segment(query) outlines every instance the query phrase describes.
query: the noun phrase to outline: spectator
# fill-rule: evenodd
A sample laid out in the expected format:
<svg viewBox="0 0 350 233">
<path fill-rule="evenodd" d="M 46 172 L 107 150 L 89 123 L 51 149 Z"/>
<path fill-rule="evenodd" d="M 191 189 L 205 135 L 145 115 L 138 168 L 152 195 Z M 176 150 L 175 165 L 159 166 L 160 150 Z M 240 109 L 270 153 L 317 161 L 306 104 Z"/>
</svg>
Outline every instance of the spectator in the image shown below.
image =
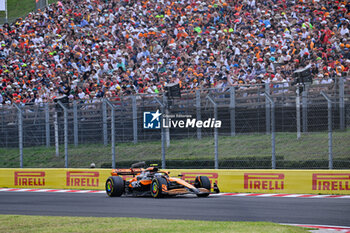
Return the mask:
<svg viewBox="0 0 350 233">
<path fill-rule="evenodd" d="M 182 89 L 190 89 L 214 87 L 226 88 L 231 85 L 238 86 L 257 83 L 282 81 L 284 88 L 292 78 L 293 71 L 311 64 L 313 75 L 323 79 L 319 83 L 329 83 L 340 76 L 349 74 L 350 44 L 349 24 L 350 14 L 350 3 L 346 1 L 281 1 L 277 0 L 255 1 L 243 1 L 229 0 L 225 1 L 187 0 L 178 2 L 168 1 L 158 1 L 94 0 L 72 0 L 54 3 L 42 11 L 31 13 L 24 19 L 19 19 L 11 25 L 5 23 L 0 29 L 0 56 L 1 104 L 10 104 L 14 102 L 41 104 L 62 95 L 82 101 L 97 100 L 103 97 L 113 98 L 138 93 L 158 94 L 162 92 L 166 84 L 174 82 L 179 83 Z M 277 64 L 282 65 L 284 69 L 275 69 Z"/>
</svg>

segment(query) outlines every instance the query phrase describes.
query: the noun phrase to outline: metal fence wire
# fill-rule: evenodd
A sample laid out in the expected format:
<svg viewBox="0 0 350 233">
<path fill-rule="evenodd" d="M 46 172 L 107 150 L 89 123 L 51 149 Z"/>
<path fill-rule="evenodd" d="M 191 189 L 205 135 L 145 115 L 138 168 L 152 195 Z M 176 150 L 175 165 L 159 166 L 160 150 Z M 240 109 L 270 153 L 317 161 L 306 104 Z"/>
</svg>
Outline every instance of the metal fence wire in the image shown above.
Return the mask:
<svg viewBox="0 0 350 233">
<path fill-rule="evenodd" d="M 76 101 L 68 103 L 47 103 L 36 105 L 24 105 L 0 106 L 0 167 L 89 167 L 92 162 L 98 167 L 127 167 L 133 162 L 144 161 L 161 165 L 167 168 L 291 168 L 343 169 L 350 168 L 350 87 L 349 79 L 341 78 L 335 83 L 315 85 L 293 86 L 286 83 L 221 88 L 200 90 L 182 91 L 180 98 L 168 98 L 164 94 L 125 96 L 115 99 L 99 99 L 88 103 Z M 146 114 L 158 112 L 162 114 L 159 118 L 161 128 L 145 129 Z M 221 127 L 197 127 L 197 121 L 202 121 L 203 125 L 213 126 L 216 121 L 221 121 Z M 185 127 L 180 126 L 180 121 L 184 122 Z"/>
</svg>

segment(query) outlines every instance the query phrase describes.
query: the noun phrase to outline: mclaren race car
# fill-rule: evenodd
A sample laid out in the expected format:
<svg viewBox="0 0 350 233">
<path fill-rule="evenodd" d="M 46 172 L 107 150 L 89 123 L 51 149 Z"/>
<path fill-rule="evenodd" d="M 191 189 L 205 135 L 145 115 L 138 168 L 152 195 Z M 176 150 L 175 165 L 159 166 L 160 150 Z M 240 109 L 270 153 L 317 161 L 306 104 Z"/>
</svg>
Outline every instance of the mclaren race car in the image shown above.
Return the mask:
<svg viewBox="0 0 350 233">
<path fill-rule="evenodd" d="M 151 196 L 155 198 L 159 198 L 165 196 L 170 196 L 188 194 L 195 194 L 199 197 L 208 197 L 211 192 L 211 183 L 207 176 L 197 176 L 194 181 L 190 183 L 180 178 L 170 177 L 168 171 L 159 170 L 158 165 L 151 165 L 147 168 L 142 168 L 145 164 L 141 162 L 132 165 L 129 169 L 113 169 L 111 175 L 107 180 L 105 186 L 107 195 L 111 197 L 118 197 L 122 195 L 133 196 Z M 220 192 L 215 182 L 213 185 L 213 189 L 215 193 Z M 122 177 L 132 176 L 128 180 Z"/>
</svg>

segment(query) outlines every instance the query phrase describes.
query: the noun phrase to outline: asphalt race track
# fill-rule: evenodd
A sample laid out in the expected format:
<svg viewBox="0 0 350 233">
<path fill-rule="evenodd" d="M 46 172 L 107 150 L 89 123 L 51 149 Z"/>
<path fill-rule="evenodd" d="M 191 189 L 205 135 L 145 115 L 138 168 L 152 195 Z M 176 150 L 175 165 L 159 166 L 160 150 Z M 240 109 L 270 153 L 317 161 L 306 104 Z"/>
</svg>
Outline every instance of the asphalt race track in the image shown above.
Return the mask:
<svg viewBox="0 0 350 233">
<path fill-rule="evenodd" d="M 156 199 L 146 197 L 130 197 L 110 198 L 103 194 L 52 193 L 10 192 L 0 192 L 0 214 L 14 214 L 37 215 L 62 216 L 87 216 L 110 217 L 131 217 L 154 218 L 204 220 L 237 221 L 267 221 L 279 223 L 304 224 L 334 225 L 341 226 L 350 226 L 350 200 L 337 198 L 294 198 L 272 197 L 245 197 L 213 196 L 206 198 L 198 198 L 194 196 L 179 197 Z"/>
</svg>

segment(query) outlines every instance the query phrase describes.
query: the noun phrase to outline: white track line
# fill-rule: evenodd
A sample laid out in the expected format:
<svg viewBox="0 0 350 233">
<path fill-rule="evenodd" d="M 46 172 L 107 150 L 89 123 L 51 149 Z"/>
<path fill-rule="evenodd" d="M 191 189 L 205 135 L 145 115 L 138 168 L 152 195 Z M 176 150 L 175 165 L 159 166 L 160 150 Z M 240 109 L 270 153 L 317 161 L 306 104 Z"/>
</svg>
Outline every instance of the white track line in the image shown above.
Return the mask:
<svg viewBox="0 0 350 233">
<path fill-rule="evenodd" d="M 217 194 L 212 194 L 212 196 L 216 196 L 237 197 L 275 197 L 296 198 L 335 198 L 350 199 L 350 195 L 324 195 L 302 194 L 282 194 L 250 193 L 221 193 Z M 93 193 L 100 194 L 105 194 L 105 191 L 97 190 L 76 190 L 54 189 L 34 189 L 8 188 L 0 188 L 0 192 L 36 192 L 57 193 L 70 193 L 89 194 Z"/>
</svg>

